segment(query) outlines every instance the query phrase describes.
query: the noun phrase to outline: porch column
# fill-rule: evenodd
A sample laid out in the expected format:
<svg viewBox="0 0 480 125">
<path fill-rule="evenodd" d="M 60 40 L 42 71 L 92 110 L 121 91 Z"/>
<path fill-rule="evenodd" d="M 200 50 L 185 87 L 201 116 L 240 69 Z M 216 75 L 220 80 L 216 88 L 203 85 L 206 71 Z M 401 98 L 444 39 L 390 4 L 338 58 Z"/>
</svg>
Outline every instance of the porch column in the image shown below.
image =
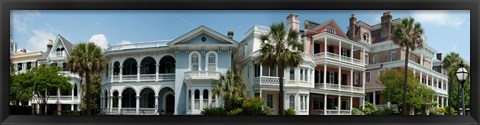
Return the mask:
<svg viewBox="0 0 480 125">
<path fill-rule="evenodd" d="M 423 53 L 421 53 L 421 59 L 420 63 L 423 68 L 424 61 L 423 60 Z"/>
<path fill-rule="evenodd" d="M 212 90 L 211 89 L 207 91 L 210 91 L 206 94 L 208 94 L 208 100 L 207 107 L 211 107 L 212 99 L 211 95 L 212 97 L 211 92 Z"/>
<path fill-rule="evenodd" d="M 420 83 L 424 84 L 423 83 L 423 74 L 420 70 Z"/>
<path fill-rule="evenodd" d="M 140 82 L 140 73 L 141 69 L 140 71 L 141 65 L 137 65 L 137 82 Z"/>
<path fill-rule="evenodd" d="M 341 97 L 339 94 L 338 99 L 337 109 L 338 107 L 337 111 L 338 109 L 338 115 L 340 115 L 341 105 Z"/>
<path fill-rule="evenodd" d="M 120 71 L 119 76 L 119 82 L 122 82 L 123 80 L 123 66 L 118 67 L 120 68 L 120 70 L 119 73 Z"/>
<path fill-rule="evenodd" d="M 71 94 L 71 111 L 73 111 L 73 110 L 74 106 L 73 108 L 74 102 L 74 87 L 72 87 Z"/>
<path fill-rule="evenodd" d="M 441 107 L 444 107 L 444 99 L 446 98 L 442 97 L 441 98 Z"/>
<path fill-rule="evenodd" d="M 366 59 L 366 56 L 365 49 L 362 49 L 363 53 L 362 57 L 363 56 L 362 62 L 363 61 L 366 66 L 366 61 L 364 60 L 368 60 L 370 59 Z"/>
<path fill-rule="evenodd" d="M 111 96 L 108 97 L 109 101 L 109 111 L 112 112 L 113 110 L 113 97 Z"/>
<path fill-rule="evenodd" d="M 362 78 L 363 83 L 362 84 L 363 90 L 363 94 L 365 92 L 365 88 L 366 78 L 366 73 L 364 70 L 362 73 L 363 77 Z"/>
<path fill-rule="evenodd" d="M 365 97 L 362 97 L 362 109 L 366 108 L 365 107 Z"/>
<path fill-rule="evenodd" d="M 328 45 L 327 38 L 325 35 L 324 42 L 325 40 L 324 51 L 324 55 L 326 59 L 327 57 L 327 47 Z"/>
<path fill-rule="evenodd" d="M 326 85 L 327 81 L 327 64 L 324 64 L 324 72 L 323 76 L 324 74 L 323 78 L 324 77 L 323 81 L 324 83 L 323 88 L 325 91 L 326 87 L 327 83 Z"/>
<path fill-rule="evenodd" d="M 140 105 L 139 104 L 140 100 L 139 102 L 140 96 L 136 96 L 136 112 L 138 115 L 139 111 L 139 107 Z"/>
<path fill-rule="evenodd" d="M 353 80 L 354 82 L 353 77 L 353 69 L 351 69 L 350 72 L 350 89 L 351 87 L 350 91 L 353 91 Z"/>
<path fill-rule="evenodd" d="M 191 94 L 190 98 L 191 96 L 190 100 L 191 106 L 190 108 L 192 109 L 192 112 L 195 108 L 194 101 L 195 96 L 194 95 L 195 90 L 194 92 L 194 90 L 189 94 Z"/>
<path fill-rule="evenodd" d="M 260 75 L 260 79 L 261 81 L 261 77 L 263 73 L 263 69 L 262 71 L 263 67 L 261 64 L 262 63 L 259 63 L 260 67 L 260 72 L 259 77 Z"/>
<path fill-rule="evenodd" d="M 324 110 L 324 115 L 327 115 L 327 103 L 328 105 L 327 100 L 328 102 L 327 98 L 327 94 L 325 94 L 324 97 L 324 108 L 323 112 Z"/>
<path fill-rule="evenodd" d="M 307 112 L 309 112 L 310 109 L 309 104 L 310 104 L 309 99 L 309 97 L 310 99 L 309 94 L 305 96 L 306 100 L 305 98 L 306 102 L 304 104 Z"/>
<path fill-rule="evenodd" d="M 353 44 L 351 44 L 351 49 L 349 54 L 351 59 L 352 64 L 353 62 Z"/>
<path fill-rule="evenodd" d="M 155 95 L 155 114 L 158 114 L 158 100 L 159 96 L 157 95 Z M 187 109 L 188 109 L 188 108 L 187 107 Z"/>
<path fill-rule="evenodd" d="M 110 68 L 109 66 L 111 72 L 110 76 L 111 84 L 113 81 L 114 71 L 114 67 L 113 62 Z"/>
<path fill-rule="evenodd" d="M 341 41 L 337 41 L 339 42 L 339 58 L 341 62 L 342 60 L 342 42 Z"/>
<path fill-rule="evenodd" d="M 204 101 L 203 95 L 203 91 L 200 91 L 200 99 L 199 97 L 200 101 L 200 105 L 199 110 L 202 110 L 203 108 L 203 99 Z"/>
<path fill-rule="evenodd" d="M 437 96 L 437 108 L 438 108 L 440 104 L 439 97 L 437 94 L 436 98 Z"/>
<path fill-rule="evenodd" d="M 426 76 L 426 82 L 427 86 L 429 86 L 430 88 L 429 77 L 427 73 Z"/>
<path fill-rule="evenodd" d="M 444 87 L 443 84 L 444 83 L 442 79 L 440 81 L 440 89 L 443 90 L 444 90 L 443 87 Z"/>
<path fill-rule="evenodd" d="M 338 72 L 339 70 L 338 75 L 338 89 L 340 92 L 341 88 L 341 82 L 342 84 L 341 77 L 341 67 L 339 66 Z"/>
<path fill-rule="evenodd" d="M 413 74 L 416 75 L 416 70 L 412 68 L 413 70 Z M 415 75 L 415 77 L 416 77 L 416 76 Z"/>
<path fill-rule="evenodd" d="M 155 64 L 156 66 L 156 72 L 155 77 L 156 75 L 155 81 L 159 81 L 159 64 Z"/>
<path fill-rule="evenodd" d="M 373 91 L 373 101 L 372 101 L 375 106 L 376 104 L 376 91 Z"/>
<path fill-rule="evenodd" d="M 121 113 L 122 105 L 122 96 L 119 95 L 118 98 L 118 113 Z"/>
<path fill-rule="evenodd" d="M 350 96 L 350 115 L 352 115 L 352 111 L 353 103 L 353 98 L 354 97 Z"/>
<path fill-rule="evenodd" d="M 450 98 L 446 97 L 446 105 L 449 106 L 449 99 Z M 451 107 L 451 106 L 450 105 L 450 107 Z"/>
</svg>

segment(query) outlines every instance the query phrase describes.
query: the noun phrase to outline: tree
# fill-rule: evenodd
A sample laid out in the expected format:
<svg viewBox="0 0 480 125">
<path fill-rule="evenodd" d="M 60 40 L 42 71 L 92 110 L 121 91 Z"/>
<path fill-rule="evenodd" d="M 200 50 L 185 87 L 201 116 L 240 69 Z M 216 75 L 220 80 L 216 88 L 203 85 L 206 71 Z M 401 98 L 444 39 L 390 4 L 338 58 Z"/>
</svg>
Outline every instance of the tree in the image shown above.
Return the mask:
<svg viewBox="0 0 480 125">
<path fill-rule="evenodd" d="M 224 101 L 225 101 L 225 105 L 226 109 L 230 109 L 227 107 L 234 107 L 232 103 L 232 99 L 234 99 L 238 98 L 242 99 L 246 97 L 246 85 L 242 78 L 238 75 L 229 70 L 225 73 L 227 74 L 222 74 L 219 81 L 216 86 L 212 91 L 212 96 L 221 95 Z"/>
<path fill-rule="evenodd" d="M 78 43 L 80 44 L 74 46 L 72 51 L 70 54 L 69 58 L 67 60 L 67 65 L 69 70 L 74 73 L 78 73 L 82 78 L 84 82 L 83 85 L 85 85 L 86 91 L 85 96 L 86 94 L 86 113 L 87 115 L 91 115 L 90 106 L 90 99 L 91 101 L 90 94 L 90 84 L 91 76 L 93 75 L 100 74 L 102 71 L 106 66 L 106 59 L 103 55 L 103 52 L 101 48 L 93 43 Z"/>
<path fill-rule="evenodd" d="M 394 25 L 392 36 L 393 43 L 398 44 L 401 48 L 405 47 L 406 51 L 405 57 L 405 64 L 404 83 L 403 89 L 404 87 L 403 100 L 402 102 L 407 102 L 407 83 L 407 74 L 408 68 L 409 54 L 410 50 L 413 51 L 418 48 L 422 48 L 424 43 L 424 41 L 423 37 L 424 31 L 420 23 L 416 22 L 415 23 L 413 18 L 406 18 L 401 21 L 401 23 Z M 406 112 L 407 105 L 403 105 L 403 114 L 407 116 L 407 110 Z"/>
<path fill-rule="evenodd" d="M 459 67 L 460 62 L 456 62 L 451 65 L 448 69 L 448 71 L 449 77 L 451 81 L 448 81 L 452 83 L 449 91 L 450 91 L 449 96 L 449 101 L 452 102 L 448 104 L 451 105 L 452 108 L 455 108 L 456 106 L 456 110 L 459 110 L 461 105 L 461 83 L 459 83 L 458 79 L 455 74 Z M 471 81 L 467 80 L 464 82 L 465 92 L 465 105 L 467 109 L 470 105 L 470 82 Z M 470 78 L 470 66 L 466 64 L 464 64 L 469 74 L 469 76 L 466 78 L 468 79 Z M 457 90 L 458 91 L 453 91 L 453 90 Z"/>
<path fill-rule="evenodd" d="M 99 76 L 93 76 L 95 77 L 91 77 L 91 85 L 89 89 L 91 90 L 90 92 L 90 96 L 95 97 L 100 97 L 101 91 L 101 77 Z M 96 114 L 100 113 L 100 99 L 98 98 L 91 98 L 90 105 L 91 110 L 92 114 Z M 86 103 L 82 103 L 81 106 L 82 111 L 86 111 Z M 86 102 L 86 96 L 82 96 L 82 102 Z M 85 85 L 82 85 L 82 87 L 85 91 Z"/>
<path fill-rule="evenodd" d="M 46 102 L 49 96 L 48 91 L 52 91 L 56 92 L 58 89 L 63 90 L 71 90 L 71 85 L 69 82 L 70 78 L 66 77 L 61 74 L 59 74 L 60 68 L 56 66 L 50 66 L 40 65 L 42 66 L 32 68 L 30 71 L 16 75 L 12 75 L 12 82 L 11 86 L 10 95 L 14 95 L 13 99 L 26 101 L 31 100 L 38 102 L 46 106 Z"/>
<path fill-rule="evenodd" d="M 456 78 L 455 71 L 456 73 L 457 66 L 453 66 L 454 64 L 459 63 L 463 60 L 458 53 L 452 52 L 448 54 L 447 54 L 443 60 L 442 63 L 444 68 L 446 69 L 448 77 L 449 77 L 449 82 L 448 86 L 449 90 L 448 89 L 449 97 L 449 103 L 450 105 L 455 104 L 459 104 L 451 102 L 454 101 L 451 99 L 454 99 L 452 95 L 452 90 L 455 90 L 459 88 L 454 86 L 455 80 L 456 82 L 456 80 L 452 78 Z M 450 108 L 448 108 L 448 114 L 451 114 Z M 456 85 L 458 85 L 459 84 L 455 84 Z"/>
<path fill-rule="evenodd" d="M 283 22 L 279 23 L 270 25 L 270 32 L 266 34 L 261 35 L 260 38 L 262 42 L 261 47 L 261 51 L 260 49 L 261 54 L 259 58 L 260 63 L 264 66 L 267 66 L 271 68 L 278 68 L 279 86 L 279 114 L 282 115 L 284 114 L 284 92 L 283 88 L 284 80 L 284 72 L 285 68 L 290 67 L 296 67 L 300 65 L 303 61 L 302 54 L 301 56 L 301 51 L 303 51 L 303 44 L 299 40 L 299 33 L 292 29 L 286 30 Z"/>
<path fill-rule="evenodd" d="M 388 70 L 379 77 L 379 82 L 385 85 L 386 88 L 382 91 L 386 100 L 398 104 L 407 105 L 411 108 L 419 109 L 423 106 L 430 104 L 435 94 L 435 91 L 420 83 L 411 70 L 407 72 L 408 88 L 409 88 L 407 91 L 409 100 L 405 104 L 403 98 L 404 96 L 397 93 L 404 93 L 404 91 L 402 83 L 405 83 L 404 78 L 402 75 L 403 69 L 400 70 Z M 405 110 L 407 109 L 402 109 Z"/>
</svg>

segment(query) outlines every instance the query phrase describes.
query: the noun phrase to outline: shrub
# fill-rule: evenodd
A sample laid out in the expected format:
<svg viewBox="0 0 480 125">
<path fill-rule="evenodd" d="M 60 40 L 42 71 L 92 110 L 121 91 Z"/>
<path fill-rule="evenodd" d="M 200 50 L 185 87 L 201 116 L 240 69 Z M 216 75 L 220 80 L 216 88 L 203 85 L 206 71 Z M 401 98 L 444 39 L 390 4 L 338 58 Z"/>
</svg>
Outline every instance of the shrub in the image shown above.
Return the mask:
<svg viewBox="0 0 480 125">
<path fill-rule="evenodd" d="M 204 108 L 201 113 L 201 114 L 206 115 L 226 115 L 226 111 L 222 108 L 216 107 L 207 108 L 209 107 L 205 108 Z"/>
<path fill-rule="evenodd" d="M 243 100 L 242 106 L 243 112 L 242 114 L 245 115 L 267 115 L 270 113 L 266 112 L 264 105 L 265 106 L 264 102 L 260 99 L 262 98 L 254 97 L 256 98 L 248 98 Z M 268 111 L 270 110 L 268 109 L 267 109 Z"/>
<path fill-rule="evenodd" d="M 362 110 L 365 115 L 369 115 L 372 114 L 372 113 L 377 111 L 376 106 L 369 102 L 365 102 L 365 105 L 363 110 Z"/>
<path fill-rule="evenodd" d="M 378 110 L 374 112 L 371 113 L 371 115 L 392 115 L 396 114 L 394 110 L 391 108 L 383 108 L 385 109 Z"/>
<path fill-rule="evenodd" d="M 437 108 L 436 107 L 436 111 L 439 113 L 446 113 L 447 112 L 445 108 L 441 107 Z"/>
<path fill-rule="evenodd" d="M 362 111 L 356 108 L 352 108 L 352 115 L 365 115 Z"/>
<path fill-rule="evenodd" d="M 294 109 L 289 108 L 289 110 L 288 108 L 285 112 L 286 115 L 295 115 L 296 114 Z"/>
<path fill-rule="evenodd" d="M 441 114 L 434 109 L 429 109 L 429 115 L 439 115 Z"/>
</svg>

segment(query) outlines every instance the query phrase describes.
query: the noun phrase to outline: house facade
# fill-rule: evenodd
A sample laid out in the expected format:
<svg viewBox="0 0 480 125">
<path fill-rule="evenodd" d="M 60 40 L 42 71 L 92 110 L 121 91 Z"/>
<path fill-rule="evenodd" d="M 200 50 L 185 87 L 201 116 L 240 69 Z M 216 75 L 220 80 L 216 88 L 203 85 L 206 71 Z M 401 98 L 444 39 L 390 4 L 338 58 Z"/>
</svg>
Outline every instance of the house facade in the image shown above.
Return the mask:
<svg viewBox="0 0 480 125">
<path fill-rule="evenodd" d="M 227 70 L 231 70 L 233 55 L 238 45 L 230 32 L 228 37 L 205 26 L 201 26 L 173 40 L 144 42 L 129 44 L 110 46 L 105 54 L 108 59 L 108 64 L 106 72 L 102 79 L 101 89 L 102 93 L 100 97 L 102 113 L 112 115 L 156 115 L 160 114 L 169 115 L 195 115 L 200 114 L 202 109 L 206 107 L 216 107 L 222 105 L 221 97 L 217 96 L 211 96 L 211 92 L 215 87 L 221 74 L 225 74 Z"/>
</svg>

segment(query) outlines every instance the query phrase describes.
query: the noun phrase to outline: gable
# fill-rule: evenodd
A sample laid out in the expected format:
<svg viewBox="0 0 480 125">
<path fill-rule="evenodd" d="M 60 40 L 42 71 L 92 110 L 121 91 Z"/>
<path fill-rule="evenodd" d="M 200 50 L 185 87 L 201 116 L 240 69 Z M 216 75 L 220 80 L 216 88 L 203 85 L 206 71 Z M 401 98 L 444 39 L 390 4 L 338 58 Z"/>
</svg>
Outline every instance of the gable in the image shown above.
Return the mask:
<svg viewBox="0 0 480 125">
<path fill-rule="evenodd" d="M 187 44 L 232 44 L 236 45 L 239 43 L 232 39 L 231 39 L 226 36 L 207 27 L 202 25 L 202 26 L 199 27 L 175 39 L 168 43 L 168 45 Z M 205 37 L 205 42 L 202 41 L 202 37 Z"/>
<path fill-rule="evenodd" d="M 347 38 L 346 34 L 345 34 L 335 21 L 332 19 L 330 19 L 330 20 L 326 22 L 319 27 L 313 30 L 318 33 L 327 32 L 327 29 L 330 28 L 334 29 L 335 31 L 335 35 L 345 38 Z"/>
<path fill-rule="evenodd" d="M 177 43 L 178 44 L 228 44 L 228 42 L 220 40 L 209 35 L 204 33 L 197 35 L 190 39 L 187 39 L 181 42 Z"/>
</svg>

